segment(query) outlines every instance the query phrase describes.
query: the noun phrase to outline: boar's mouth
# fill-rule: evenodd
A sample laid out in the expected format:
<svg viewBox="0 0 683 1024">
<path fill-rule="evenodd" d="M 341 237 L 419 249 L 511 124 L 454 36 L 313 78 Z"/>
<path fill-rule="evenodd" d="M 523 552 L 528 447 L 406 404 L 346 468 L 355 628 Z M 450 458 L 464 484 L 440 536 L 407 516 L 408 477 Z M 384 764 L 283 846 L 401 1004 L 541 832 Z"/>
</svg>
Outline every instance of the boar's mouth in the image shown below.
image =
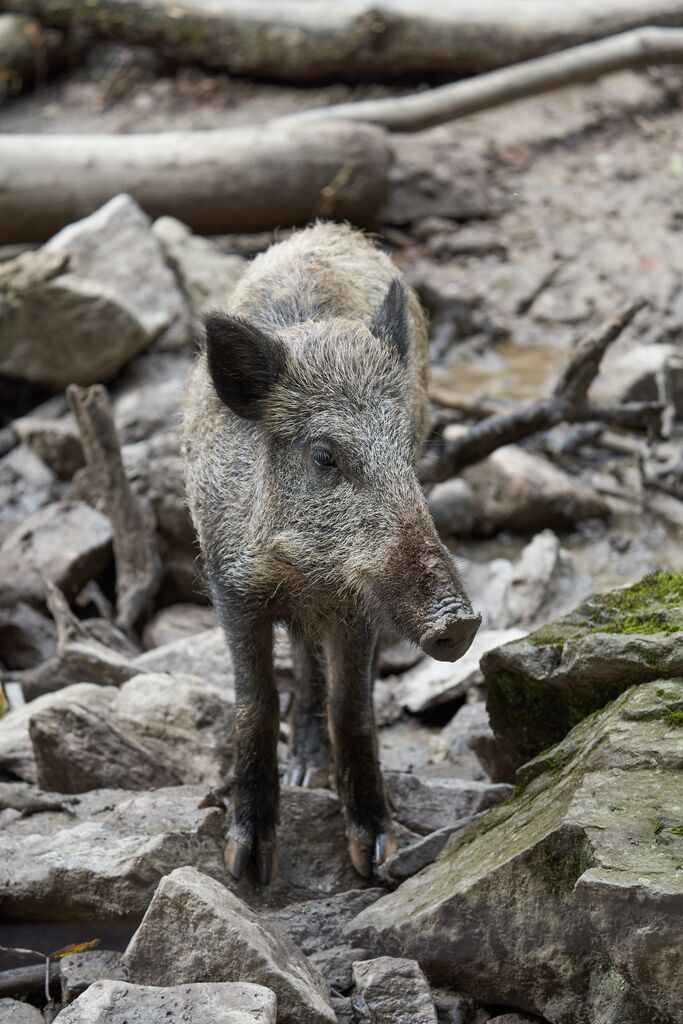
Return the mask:
<svg viewBox="0 0 683 1024">
<path fill-rule="evenodd" d="M 388 558 L 366 589 L 369 605 L 379 619 L 418 646 L 428 655 L 436 660 L 454 662 L 463 656 L 470 647 L 481 624 L 481 616 L 473 612 L 469 599 L 458 576 L 453 558 L 432 529 L 414 528 L 405 532 L 400 543 L 395 546 Z"/>
</svg>

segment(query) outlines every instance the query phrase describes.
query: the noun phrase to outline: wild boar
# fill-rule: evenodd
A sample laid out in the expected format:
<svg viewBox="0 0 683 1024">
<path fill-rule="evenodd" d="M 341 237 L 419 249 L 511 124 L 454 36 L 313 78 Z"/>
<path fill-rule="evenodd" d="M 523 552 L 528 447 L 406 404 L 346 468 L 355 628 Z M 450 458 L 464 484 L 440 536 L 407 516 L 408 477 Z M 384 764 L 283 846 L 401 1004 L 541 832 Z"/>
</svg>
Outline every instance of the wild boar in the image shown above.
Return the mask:
<svg viewBox="0 0 683 1024">
<path fill-rule="evenodd" d="M 386 629 L 407 638 L 433 657 L 453 662 L 467 651 L 480 623 L 460 582 L 451 556 L 438 537 L 414 469 L 427 430 L 427 329 L 420 303 L 389 257 L 349 226 L 318 223 L 275 245 L 254 260 L 231 297 L 229 308 L 205 316 L 205 342 L 190 383 L 184 426 L 188 501 L 201 546 L 207 585 L 233 655 L 236 681 L 236 761 L 231 790 L 234 812 L 226 850 L 226 867 L 239 878 L 252 860 L 262 883 L 268 883 L 275 868 L 279 781 L 277 759 L 279 705 L 272 669 L 273 623 L 284 620 L 290 632 L 299 684 L 292 724 L 292 784 L 324 784 L 332 750 L 338 792 L 346 815 L 350 855 L 357 872 L 367 877 L 392 849 L 390 816 L 378 759 L 371 690 L 378 633 Z"/>
</svg>

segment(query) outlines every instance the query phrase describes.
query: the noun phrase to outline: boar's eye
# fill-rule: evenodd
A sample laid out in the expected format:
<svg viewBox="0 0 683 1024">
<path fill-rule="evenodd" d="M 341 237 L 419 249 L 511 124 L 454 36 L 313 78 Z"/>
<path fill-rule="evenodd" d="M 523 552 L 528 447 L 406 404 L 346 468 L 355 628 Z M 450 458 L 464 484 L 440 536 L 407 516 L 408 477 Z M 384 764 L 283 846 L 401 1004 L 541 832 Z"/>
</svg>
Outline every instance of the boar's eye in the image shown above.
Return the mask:
<svg viewBox="0 0 683 1024">
<path fill-rule="evenodd" d="M 315 463 L 319 466 L 325 468 L 335 467 L 336 463 L 332 454 L 328 449 L 320 447 L 315 447 L 312 451 L 312 456 Z"/>
</svg>

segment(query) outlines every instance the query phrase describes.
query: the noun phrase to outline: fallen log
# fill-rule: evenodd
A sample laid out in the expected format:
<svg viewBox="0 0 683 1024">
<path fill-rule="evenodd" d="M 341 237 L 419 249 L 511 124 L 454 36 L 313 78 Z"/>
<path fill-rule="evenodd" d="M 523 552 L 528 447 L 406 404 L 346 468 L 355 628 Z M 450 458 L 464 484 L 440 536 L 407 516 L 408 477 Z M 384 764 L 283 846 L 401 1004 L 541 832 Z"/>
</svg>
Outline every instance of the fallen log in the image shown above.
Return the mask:
<svg viewBox="0 0 683 1024">
<path fill-rule="evenodd" d="M 435 77 L 478 73 L 643 25 L 683 25 L 683 9 L 677 0 L 577 0 L 563 5 L 551 0 L 382 0 L 347 0 L 343 3 L 321 0 L 171 0 L 4 0 L 4 9 L 39 17 L 44 24 L 68 30 L 76 24 L 80 31 L 128 43 L 149 45 L 176 61 L 198 63 L 235 74 L 300 82 L 325 80 L 389 80 L 408 76 Z"/>
<path fill-rule="evenodd" d="M 517 442 L 561 423 L 590 423 L 597 422 L 629 428 L 643 428 L 652 434 L 659 433 L 664 405 L 657 402 L 631 402 L 609 406 L 599 406 L 589 402 L 588 391 L 600 368 L 602 358 L 607 348 L 622 332 L 646 303 L 641 297 L 631 301 L 578 343 L 569 359 L 550 397 L 521 405 L 512 411 L 489 416 L 464 431 L 453 440 L 441 441 L 428 447 L 419 467 L 420 479 L 426 483 L 440 482 L 456 475 L 467 467 L 485 458 L 500 447 Z"/>
<path fill-rule="evenodd" d="M 66 53 L 64 35 L 61 31 L 53 29 L 44 29 L 38 21 L 23 15 L 7 14 L 0 14 L 0 102 L 8 96 L 19 93 L 27 86 L 40 83 L 45 80 L 47 74 L 62 62 Z"/>
<path fill-rule="evenodd" d="M 167 214 L 178 218 L 196 231 L 211 234 L 254 231 L 305 224 L 317 216 L 331 216 L 362 225 L 369 222 L 386 197 L 392 153 L 386 133 L 374 126 L 337 124 L 294 129 L 284 126 L 198 132 L 115 135 L 4 135 L 0 163 L 0 243 L 43 241 L 61 227 L 90 213 L 119 192 L 128 192 L 153 217 Z"/>
<path fill-rule="evenodd" d="M 650 65 L 683 62 L 683 28 L 661 28 L 645 27 L 489 72 L 465 81 L 461 81 L 411 95 L 339 104 L 306 110 L 282 118 L 274 123 L 298 125 L 336 121 L 371 123 L 395 131 L 407 132 L 416 131 L 518 100 L 598 78 L 602 75 L 627 68 L 642 68 Z"/>
</svg>

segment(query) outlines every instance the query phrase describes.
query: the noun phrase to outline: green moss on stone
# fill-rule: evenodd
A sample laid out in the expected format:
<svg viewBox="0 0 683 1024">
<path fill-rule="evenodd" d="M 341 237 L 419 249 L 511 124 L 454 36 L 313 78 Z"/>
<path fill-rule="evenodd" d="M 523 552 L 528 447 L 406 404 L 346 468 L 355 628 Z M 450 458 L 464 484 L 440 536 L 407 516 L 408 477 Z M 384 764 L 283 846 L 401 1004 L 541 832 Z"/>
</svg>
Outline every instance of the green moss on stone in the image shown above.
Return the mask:
<svg viewBox="0 0 683 1024">
<path fill-rule="evenodd" d="M 664 717 L 670 727 L 679 728 L 683 728 L 683 711 L 680 711 L 671 709 L 667 709 Z"/>
</svg>

